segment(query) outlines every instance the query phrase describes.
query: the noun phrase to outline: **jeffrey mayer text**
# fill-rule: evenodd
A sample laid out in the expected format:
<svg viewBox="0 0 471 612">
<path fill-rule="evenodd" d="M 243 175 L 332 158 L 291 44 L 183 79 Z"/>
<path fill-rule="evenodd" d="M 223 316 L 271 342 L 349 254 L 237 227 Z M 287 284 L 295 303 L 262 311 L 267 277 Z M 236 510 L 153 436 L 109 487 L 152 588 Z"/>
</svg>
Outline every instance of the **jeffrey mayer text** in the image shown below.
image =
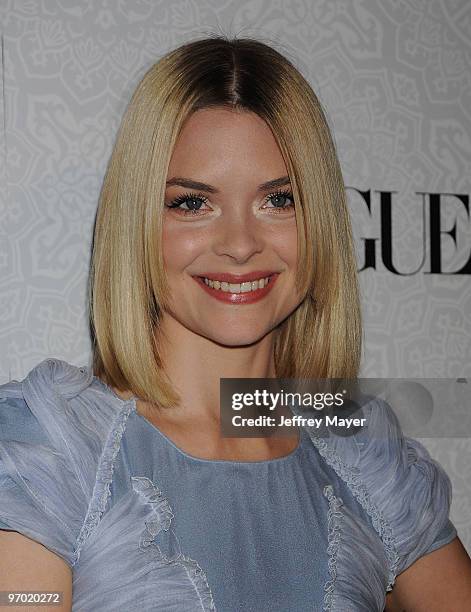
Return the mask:
<svg viewBox="0 0 471 612">
<path fill-rule="evenodd" d="M 284 426 L 307 426 L 320 428 L 324 422 L 325 426 L 333 426 L 349 428 L 352 426 L 357 427 L 364 426 L 367 418 L 341 418 L 337 416 L 326 416 L 321 418 L 313 417 L 304 417 L 297 415 L 286 419 L 282 414 L 279 425 Z"/>
<path fill-rule="evenodd" d="M 302 426 L 315 427 L 319 429 L 322 425 L 329 426 L 344 427 L 348 429 L 351 427 L 360 427 L 364 426 L 366 422 L 366 418 L 341 418 L 337 416 L 313 417 L 303 417 L 299 415 L 295 415 L 289 418 L 282 415 L 278 423 L 275 418 L 267 415 L 261 415 L 255 418 L 247 418 L 240 415 L 234 415 L 232 418 L 232 425 L 240 427 L 247 426 L 251 427 L 282 426 Z"/>
</svg>

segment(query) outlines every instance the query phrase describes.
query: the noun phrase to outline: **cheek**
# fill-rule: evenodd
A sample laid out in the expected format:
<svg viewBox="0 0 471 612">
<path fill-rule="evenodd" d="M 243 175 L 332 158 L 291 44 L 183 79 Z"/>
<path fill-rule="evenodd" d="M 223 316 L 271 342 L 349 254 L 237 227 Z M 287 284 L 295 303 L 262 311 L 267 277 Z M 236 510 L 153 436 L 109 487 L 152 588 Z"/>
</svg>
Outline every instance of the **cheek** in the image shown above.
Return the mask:
<svg viewBox="0 0 471 612">
<path fill-rule="evenodd" d="M 290 267 L 296 266 L 297 258 L 297 234 L 296 227 L 294 224 L 293 227 L 279 232 L 273 232 L 270 237 L 271 246 L 276 252 L 279 257 Z"/>
<path fill-rule="evenodd" d="M 204 240 L 195 236 L 195 231 L 188 228 L 169 223 L 163 226 L 162 243 L 164 264 L 166 268 L 171 271 L 178 271 L 189 265 L 204 249 Z"/>
</svg>

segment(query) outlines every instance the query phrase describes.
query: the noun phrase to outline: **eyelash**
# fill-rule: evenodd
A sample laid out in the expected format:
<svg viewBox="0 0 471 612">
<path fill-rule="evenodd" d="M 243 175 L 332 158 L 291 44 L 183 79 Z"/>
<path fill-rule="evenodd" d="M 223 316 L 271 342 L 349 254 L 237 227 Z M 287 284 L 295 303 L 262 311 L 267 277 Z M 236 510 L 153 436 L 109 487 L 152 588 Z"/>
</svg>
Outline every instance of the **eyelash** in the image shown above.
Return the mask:
<svg viewBox="0 0 471 612">
<path fill-rule="evenodd" d="M 198 216 L 201 210 L 197 209 L 183 209 L 179 207 L 183 204 L 188 200 L 196 200 L 201 201 L 203 205 L 208 201 L 206 197 L 193 192 L 183 194 L 174 199 L 167 207 L 168 208 L 178 210 L 179 214 Z M 271 198 L 280 197 L 286 197 L 291 199 L 291 203 L 285 206 L 279 207 L 273 207 L 273 209 L 277 215 L 287 210 L 294 208 L 293 193 L 288 189 L 281 189 L 268 195 L 265 200 L 269 201 Z"/>
</svg>

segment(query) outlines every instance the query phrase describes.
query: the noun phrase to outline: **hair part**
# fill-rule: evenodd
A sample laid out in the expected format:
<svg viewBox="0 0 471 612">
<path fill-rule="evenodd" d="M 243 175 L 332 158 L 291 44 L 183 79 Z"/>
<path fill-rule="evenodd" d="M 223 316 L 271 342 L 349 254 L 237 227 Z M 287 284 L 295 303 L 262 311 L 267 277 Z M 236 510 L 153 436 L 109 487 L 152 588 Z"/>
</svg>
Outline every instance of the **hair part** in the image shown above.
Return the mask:
<svg viewBox="0 0 471 612">
<path fill-rule="evenodd" d="M 274 354 L 276 373 L 278 378 L 357 378 L 361 354 L 361 313 L 355 253 L 343 179 L 332 136 L 320 102 L 309 84 L 292 63 L 273 47 L 252 38 L 230 38 L 218 35 L 189 42 L 166 54 L 148 70 L 135 90 L 122 120 L 101 189 L 95 225 L 89 281 L 89 312 L 93 343 L 93 373 L 119 390 L 130 390 L 133 394 L 161 407 L 177 406 L 179 399 L 163 369 L 158 343 L 159 315 L 166 307 L 166 297 L 169 293 L 161 246 L 163 207 L 168 166 L 178 136 L 186 120 L 197 110 L 223 107 L 234 111 L 256 113 L 271 129 L 285 161 L 290 179 L 296 208 L 298 235 L 298 265 L 295 284 L 305 299 L 275 330 Z"/>
</svg>

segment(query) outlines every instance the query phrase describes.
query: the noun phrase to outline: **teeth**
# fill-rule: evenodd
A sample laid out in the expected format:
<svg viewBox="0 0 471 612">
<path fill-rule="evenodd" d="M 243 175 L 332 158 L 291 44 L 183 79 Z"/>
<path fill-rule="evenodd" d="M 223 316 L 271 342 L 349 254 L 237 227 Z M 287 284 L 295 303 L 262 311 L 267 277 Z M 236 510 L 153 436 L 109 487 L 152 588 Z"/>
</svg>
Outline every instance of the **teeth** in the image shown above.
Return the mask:
<svg viewBox="0 0 471 612">
<path fill-rule="evenodd" d="M 262 278 L 257 280 L 240 283 L 231 283 L 223 282 L 216 280 L 211 280 L 205 277 L 204 280 L 205 284 L 212 288 L 225 292 L 236 293 L 243 293 L 253 291 L 265 287 L 268 283 L 270 277 Z"/>
</svg>

